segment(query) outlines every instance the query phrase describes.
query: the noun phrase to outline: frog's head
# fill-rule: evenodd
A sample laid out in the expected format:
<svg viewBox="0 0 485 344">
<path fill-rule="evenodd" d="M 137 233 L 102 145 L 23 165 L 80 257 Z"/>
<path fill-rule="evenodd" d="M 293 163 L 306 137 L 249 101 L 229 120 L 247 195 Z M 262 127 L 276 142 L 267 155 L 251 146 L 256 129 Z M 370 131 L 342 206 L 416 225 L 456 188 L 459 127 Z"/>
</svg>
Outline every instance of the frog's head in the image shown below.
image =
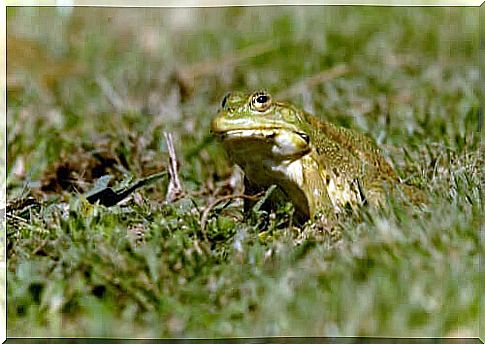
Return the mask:
<svg viewBox="0 0 485 344">
<path fill-rule="evenodd" d="M 222 101 L 221 108 L 211 124 L 211 132 L 223 141 L 230 150 L 244 151 L 245 153 L 270 154 L 275 157 L 295 159 L 309 152 L 310 148 L 310 135 L 304 131 L 303 119 L 301 115 L 301 111 L 289 104 L 275 101 L 269 93 L 263 91 L 259 91 L 250 94 L 234 93 L 227 94 Z"/>
</svg>

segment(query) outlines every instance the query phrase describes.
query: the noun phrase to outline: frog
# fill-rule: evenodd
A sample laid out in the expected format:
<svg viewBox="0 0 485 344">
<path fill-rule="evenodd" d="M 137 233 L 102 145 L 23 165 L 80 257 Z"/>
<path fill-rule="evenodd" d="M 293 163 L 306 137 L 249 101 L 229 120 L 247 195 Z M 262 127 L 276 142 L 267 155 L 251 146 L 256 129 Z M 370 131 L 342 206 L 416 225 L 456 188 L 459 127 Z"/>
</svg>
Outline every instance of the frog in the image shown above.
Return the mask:
<svg viewBox="0 0 485 344">
<path fill-rule="evenodd" d="M 332 219 L 349 210 L 356 209 L 366 205 L 383 206 L 390 191 L 398 189 L 411 198 L 414 203 L 423 201 L 422 191 L 411 185 L 404 184 L 392 166 L 383 155 L 380 148 L 372 138 L 359 131 L 338 125 L 319 118 L 288 102 L 276 100 L 269 92 L 262 90 L 250 93 L 234 92 L 226 94 L 216 115 L 211 119 L 210 132 L 222 143 L 231 161 L 239 166 L 243 170 L 245 191 L 246 195 L 255 195 L 267 189 L 272 185 L 276 185 L 277 191 L 269 200 L 270 208 L 280 201 L 292 202 L 299 223 L 319 216 Z M 251 201 L 246 198 L 244 206 L 246 211 L 251 207 Z"/>
</svg>

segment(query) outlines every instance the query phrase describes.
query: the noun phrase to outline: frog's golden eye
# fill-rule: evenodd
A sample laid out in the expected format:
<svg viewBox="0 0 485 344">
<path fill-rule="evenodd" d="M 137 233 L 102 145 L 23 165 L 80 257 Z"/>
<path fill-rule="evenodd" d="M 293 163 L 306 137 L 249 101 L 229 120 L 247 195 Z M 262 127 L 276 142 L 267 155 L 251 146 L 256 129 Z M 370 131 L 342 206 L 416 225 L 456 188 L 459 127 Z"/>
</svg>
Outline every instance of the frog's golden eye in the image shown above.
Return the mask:
<svg viewBox="0 0 485 344">
<path fill-rule="evenodd" d="M 268 94 L 263 92 L 259 92 L 255 94 L 254 94 L 252 98 L 251 103 L 252 108 L 258 111 L 262 112 L 267 110 L 271 105 L 271 96 Z"/>
</svg>

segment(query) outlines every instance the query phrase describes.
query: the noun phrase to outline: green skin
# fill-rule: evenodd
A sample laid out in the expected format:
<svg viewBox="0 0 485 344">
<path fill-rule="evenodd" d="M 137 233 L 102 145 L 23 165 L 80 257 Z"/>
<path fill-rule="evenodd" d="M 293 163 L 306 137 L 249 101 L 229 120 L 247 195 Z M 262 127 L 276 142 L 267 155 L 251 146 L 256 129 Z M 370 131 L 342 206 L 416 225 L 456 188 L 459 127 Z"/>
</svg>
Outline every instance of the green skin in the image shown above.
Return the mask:
<svg viewBox="0 0 485 344">
<path fill-rule="evenodd" d="M 256 92 L 251 94 L 231 93 L 224 98 L 221 108 L 211 123 L 211 132 L 221 140 L 232 161 L 240 166 L 245 173 L 245 186 L 247 194 L 255 194 L 264 190 L 273 184 L 278 186 L 279 190 L 273 197 L 273 203 L 281 199 L 290 200 L 295 206 L 297 218 L 304 220 L 320 215 L 330 219 L 343 210 L 367 203 L 375 205 L 384 202 L 388 190 L 399 184 L 401 189 L 415 201 L 420 201 L 419 190 L 401 183 L 394 170 L 381 154 L 376 144 L 368 137 L 358 132 L 320 120 L 288 103 L 274 101 L 268 93 Z"/>
</svg>

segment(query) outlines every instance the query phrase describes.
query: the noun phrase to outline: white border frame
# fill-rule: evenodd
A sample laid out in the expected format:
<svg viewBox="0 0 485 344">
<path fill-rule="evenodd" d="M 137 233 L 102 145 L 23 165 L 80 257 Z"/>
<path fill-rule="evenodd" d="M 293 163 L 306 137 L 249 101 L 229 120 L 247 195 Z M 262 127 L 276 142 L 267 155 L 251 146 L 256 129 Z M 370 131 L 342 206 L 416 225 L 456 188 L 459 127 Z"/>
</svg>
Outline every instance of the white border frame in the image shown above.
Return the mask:
<svg viewBox="0 0 485 344">
<path fill-rule="evenodd" d="M 7 162 L 6 149 L 7 145 L 6 126 L 6 6 L 19 6 L 23 7 L 32 6 L 80 6 L 103 7 L 211 7 L 244 6 L 287 5 L 363 5 L 386 6 L 462 6 L 481 7 L 485 1 L 479 0 L 358 0 L 333 0 L 329 1 L 317 0 L 201 0 L 106 0 L 99 1 L 92 0 L 0 0 L 0 23 L 4 23 L 0 28 L 0 82 L 1 86 L 0 97 L 0 129 L 2 136 L 0 143 L 0 163 L 2 167 L 0 171 L 0 209 L 5 209 L 6 203 L 6 182 Z M 7 330 L 6 287 L 6 235 L 5 212 L 0 219 L 0 251 L 4 251 L 4 255 L 0 257 L 0 343 L 6 341 Z M 480 330 L 484 330 L 485 322 L 485 310 L 480 310 L 479 329 L 478 337 L 484 338 Z M 484 17 L 485 9 L 480 9 L 479 20 Z M 480 48 L 479 58 L 485 55 Z M 484 28 L 480 27 L 479 38 Z M 480 65 L 485 61 L 479 61 Z M 479 23 L 481 27 L 484 23 Z M 485 68 L 481 65 L 481 69 Z"/>
</svg>

